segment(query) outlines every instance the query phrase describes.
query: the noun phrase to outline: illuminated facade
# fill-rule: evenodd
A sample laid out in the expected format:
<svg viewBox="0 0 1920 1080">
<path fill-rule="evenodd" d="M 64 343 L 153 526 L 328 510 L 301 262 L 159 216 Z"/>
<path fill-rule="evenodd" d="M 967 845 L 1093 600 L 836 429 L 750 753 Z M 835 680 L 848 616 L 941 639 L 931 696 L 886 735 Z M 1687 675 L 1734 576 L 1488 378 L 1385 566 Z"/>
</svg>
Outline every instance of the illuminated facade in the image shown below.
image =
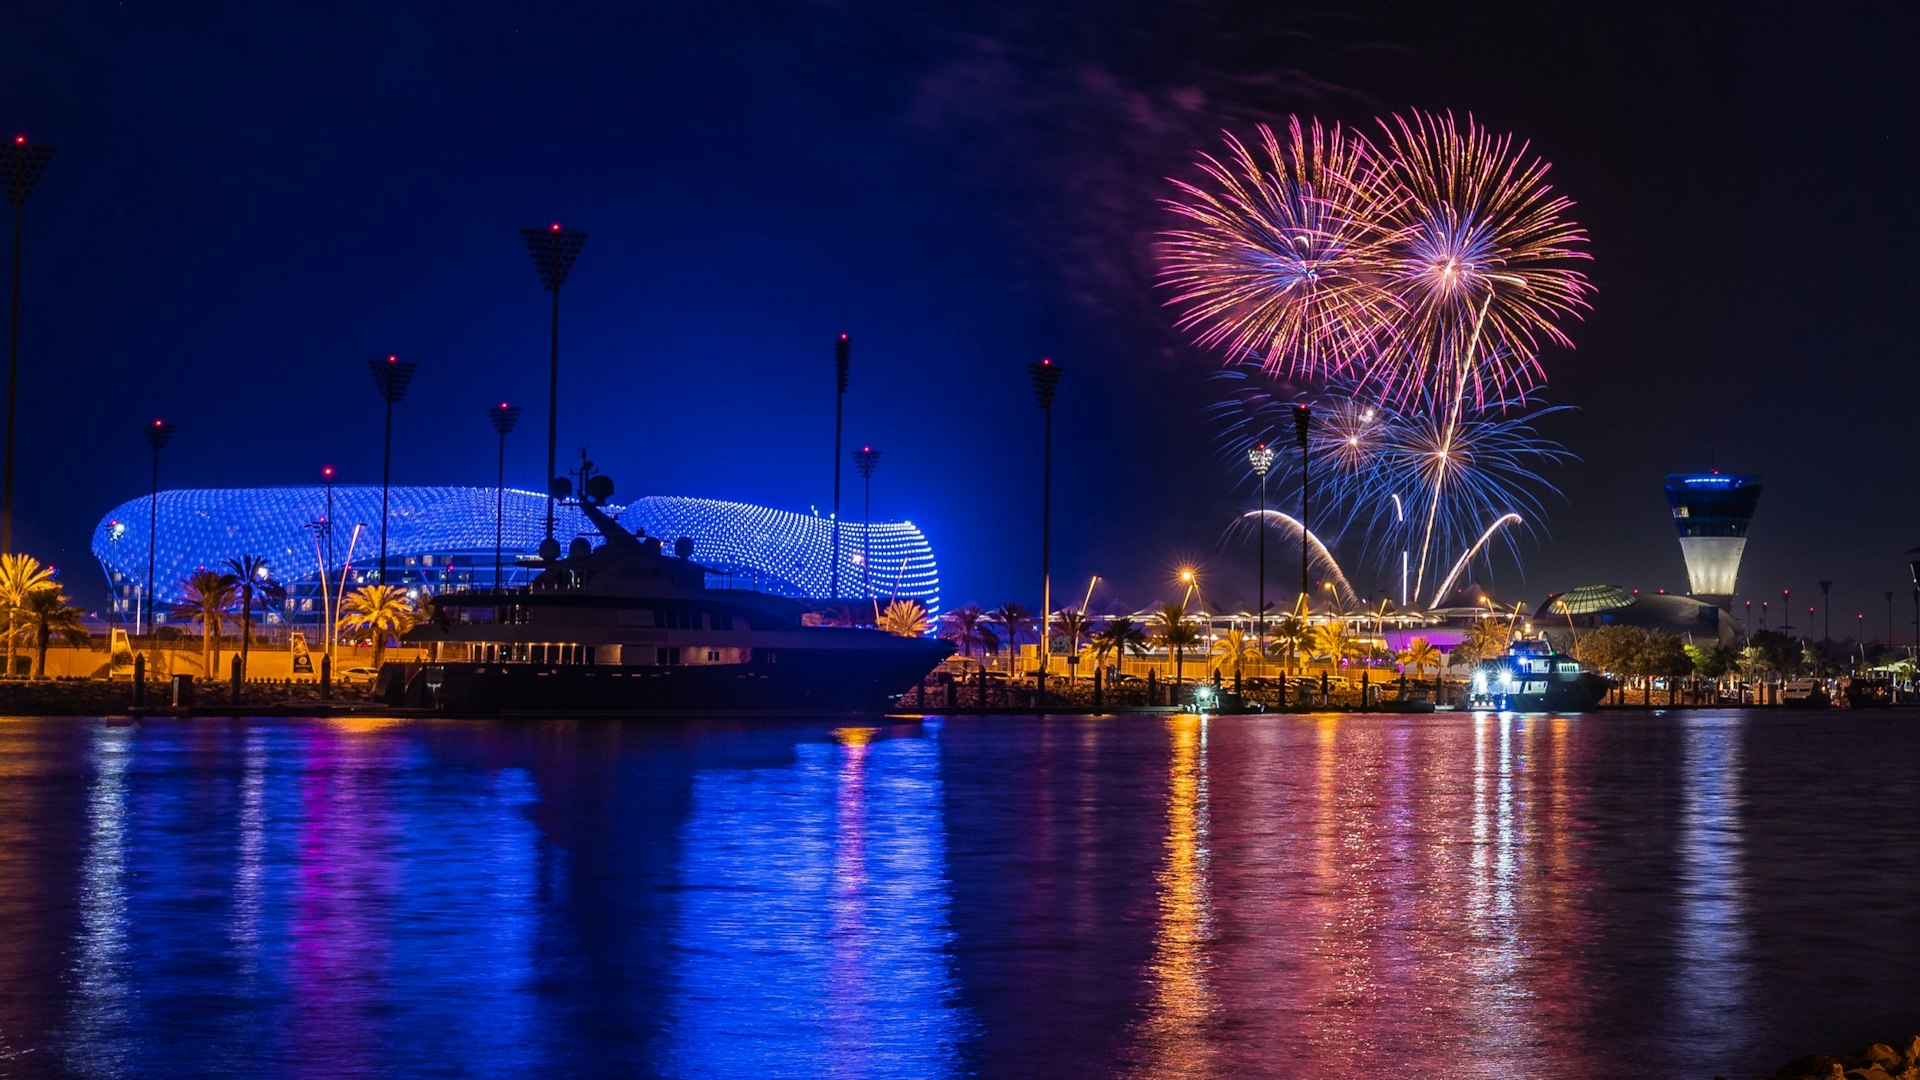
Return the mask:
<svg viewBox="0 0 1920 1080">
<path fill-rule="evenodd" d="M 162 623 L 185 578 L 198 568 L 224 569 L 226 560 L 245 554 L 262 555 L 289 590 L 288 622 L 319 619 L 319 582 L 323 562 L 330 587 L 346 572 L 349 588 L 375 579 L 381 489 L 377 486 L 334 486 L 332 556 L 326 559 L 327 488 L 315 487 L 170 490 L 158 494 L 156 576 Z M 832 554 L 831 519 L 742 503 L 671 496 L 648 496 L 608 510 L 623 525 L 671 543 L 682 536 L 692 540 L 694 560 L 710 569 L 709 587 L 749 589 L 797 597 L 823 597 L 828 593 Z M 490 487 L 392 487 L 388 545 L 395 584 L 432 591 L 494 585 L 495 489 Z M 883 600 L 896 597 L 920 601 L 932 615 L 940 610 L 936 560 L 924 535 L 911 522 L 873 522 L 870 547 L 862 522 L 841 522 L 840 579 L 846 599 L 863 583 L 862 558 L 871 551 L 873 592 Z M 129 620 L 144 603 L 149 499 L 143 496 L 118 505 L 96 526 L 91 549 L 105 571 L 117 616 Z M 503 540 L 506 584 L 524 583 L 539 568 L 521 561 L 541 540 L 547 499 L 536 492 L 506 490 Z M 565 543 L 577 537 L 597 538 L 577 508 L 561 506 L 555 534 Z"/>
<path fill-rule="evenodd" d="M 1761 489 L 1758 476 L 1725 474 L 1715 472 L 1668 475 L 1665 490 L 1687 566 L 1691 594 L 1726 604 L 1736 592 L 1738 567 L 1744 552 L 1748 527 L 1754 514 Z"/>
</svg>

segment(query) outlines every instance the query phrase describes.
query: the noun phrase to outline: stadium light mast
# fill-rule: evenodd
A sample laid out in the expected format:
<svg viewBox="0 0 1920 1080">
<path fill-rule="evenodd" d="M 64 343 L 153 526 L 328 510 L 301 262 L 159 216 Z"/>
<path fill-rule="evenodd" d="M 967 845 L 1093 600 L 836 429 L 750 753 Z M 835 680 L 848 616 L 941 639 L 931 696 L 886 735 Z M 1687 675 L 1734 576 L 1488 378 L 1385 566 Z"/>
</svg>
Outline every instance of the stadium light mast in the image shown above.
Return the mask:
<svg viewBox="0 0 1920 1080">
<path fill-rule="evenodd" d="M 0 553 L 12 553 L 16 428 L 18 392 L 18 356 L 24 205 L 55 151 L 53 147 L 28 144 L 25 135 L 17 135 L 0 149 L 0 185 L 14 212 L 12 279 L 6 412 L 6 443 L 4 453 L 4 492 L 0 496 Z"/>
<path fill-rule="evenodd" d="M 333 534 L 335 468 L 331 465 L 324 465 L 321 470 L 325 491 L 325 502 L 324 515 L 320 525 L 320 535 L 322 539 L 323 563 L 320 577 L 322 618 L 326 620 L 326 626 L 320 636 L 325 656 L 331 657 L 333 652 L 332 631 L 334 620 L 331 604 L 331 595 L 327 586 L 327 575 L 331 569 L 334 557 L 332 538 Z"/>
<path fill-rule="evenodd" d="M 149 533 L 148 562 L 146 580 L 146 631 L 150 636 L 153 631 L 153 613 L 157 591 L 155 587 L 157 528 L 157 500 L 160 451 L 166 446 L 174 431 L 174 425 L 156 418 L 144 431 L 152 452 L 152 466 L 149 511 Z"/>
<path fill-rule="evenodd" d="M 1050 591 L 1050 499 L 1052 410 L 1055 396 L 1062 372 L 1060 367 L 1044 357 L 1039 361 L 1028 365 L 1036 401 L 1043 414 L 1041 565 L 1043 583 L 1039 648 L 1041 665 L 1037 691 L 1040 700 L 1044 700 L 1045 682 L 1050 670 L 1051 614 Z"/>
<path fill-rule="evenodd" d="M 864 484 L 863 529 L 863 585 L 868 600 L 875 599 L 871 583 L 871 477 L 882 454 L 867 445 L 851 454 Z"/>
<path fill-rule="evenodd" d="M 389 584 L 387 571 L 388 547 L 388 512 L 390 485 L 392 415 L 393 407 L 401 401 L 417 369 L 417 362 L 401 361 L 391 355 L 384 358 L 374 358 L 369 361 L 369 367 L 384 402 L 385 410 L 385 435 L 383 457 L 381 516 L 380 529 L 379 583 L 383 586 Z"/>
<path fill-rule="evenodd" d="M 1823 579 L 1818 582 L 1822 595 L 1821 603 L 1823 623 L 1823 644 L 1831 645 L 1831 616 L 1830 593 L 1834 582 L 1829 579 Z"/>
<path fill-rule="evenodd" d="M 1310 497 L 1309 474 L 1309 438 L 1311 418 L 1311 406 L 1307 404 L 1295 404 L 1292 410 L 1297 445 L 1301 455 L 1301 515 L 1300 519 L 1302 552 L 1301 561 L 1301 603 L 1303 614 L 1308 610 L 1310 591 L 1309 556 L 1310 545 L 1309 518 Z"/>
<path fill-rule="evenodd" d="M 1266 496 L 1266 485 L 1267 477 L 1276 456 L 1275 451 L 1265 443 L 1259 443 L 1248 451 L 1249 464 L 1259 480 L 1259 515 L 1256 520 L 1259 532 L 1258 555 L 1257 636 L 1263 664 L 1265 659 L 1265 614 L 1267 607 L 1265 598 Z"/>
<path fill-rule="evenodd" d="M 522 410 L 520 406 L 514 406 L 502 401 L 498 406 L 490 407 L 488 412 L 498 436 L 498 464 L 496 494 L 496 551 L 494 588 L 497 592 L 505 587 L 503 568 L 504 478 L 505 438 L 513 429 Z"/>
<path fill-rule="evenodd" d="M 558 221 L 545 228 L 522 229 L 522 236 L 543 286 L 551 295 L 549 406 L 546 473 L 548 493 L 544 540 L 541 545 L 542 559 L 559 558 L 559 545 L 555 539 L 556 503 L 554 488 L 556 474 L 559 317 L 561 288 L 587 238 L 586 232 L 565 230 Z"/>
<path fill-rule="evenodd" d="M 848 387 L 850 360 L 850 336 L 842 332 L 835 342 L 836 398 L 833 459 L 834 465 L 833 475 L 830 570 L 830 597 L 839 599 L 840 537 L 841 446 L 844 397 Z"/>
</svg>

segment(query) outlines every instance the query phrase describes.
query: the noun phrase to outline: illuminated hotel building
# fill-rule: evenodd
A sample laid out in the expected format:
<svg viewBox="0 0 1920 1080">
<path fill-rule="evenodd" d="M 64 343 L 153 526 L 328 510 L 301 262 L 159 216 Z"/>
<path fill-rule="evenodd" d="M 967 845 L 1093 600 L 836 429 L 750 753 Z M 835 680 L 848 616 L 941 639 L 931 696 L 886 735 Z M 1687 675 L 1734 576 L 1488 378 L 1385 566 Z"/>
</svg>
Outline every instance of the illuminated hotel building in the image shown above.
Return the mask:
<svg viewBox="0 0 1920 1080">
<path fill-rule="evenodd" d="M 1692 595 L 1727 605 L 1736 592 L 1737 574 L 1746 543 L 1747 532 L 1761 491 L 1758 476 L 1726 474 L 1717 472 L 1668 474 L 1665 489 L 1687 568 Z"/>
<path fill-rule="evenodd" d="M 325 487 L 169 490 L 158 493 L 155 572 L 161 624 L 188 576 L 200 568 L 224 571 L 228 559 L 248 554 L 263 556 L 290 594 L 283 621 L 299 624 L 321 621 L 320 584 L 323 563 L 329 591 L 338 588 L 343 571 L 348 589 L 377 581 L 380 486 L 335 486 L 330 560 L 327 556 Z M 831 518 L 740 503 L 687 497 L 651 496 L 604 509 L 622 525 L 671 544 L 683 536 L 692 542 L 692 559 L 709 570 L 708 587 L 744 589 L 802 598 L 825 597 L 832 567 Z M 394 585 L 433 592 L 494 586 L 497 489 L 485 486 L 392 487 L 389 521 L 390 570 Z M 932 616 L 939 612 L 939 576 L 931 546 L 912 522 L 872 522 L 870 547 L 861 521 L 842 521 L 839 558 L 844 599 L 856 599 L 864 556 L 871 551 L 873 593 L 883 601 L 897 597 L 919 601 Z M 149 497 L 141 496 L 115 507 L 95 528 L 91 548 L 107 577 L 115 620 L 131 622 L 145 604 Z M 508 488 L 503 521 L 504 585 L 524 585 L 541 567 L 525 559 L 544 537 L 545 495 Z M 557 509 L 556 536 L 564 542 L 595 543 L 597 535 L 575 506 Z"/>
</svg>

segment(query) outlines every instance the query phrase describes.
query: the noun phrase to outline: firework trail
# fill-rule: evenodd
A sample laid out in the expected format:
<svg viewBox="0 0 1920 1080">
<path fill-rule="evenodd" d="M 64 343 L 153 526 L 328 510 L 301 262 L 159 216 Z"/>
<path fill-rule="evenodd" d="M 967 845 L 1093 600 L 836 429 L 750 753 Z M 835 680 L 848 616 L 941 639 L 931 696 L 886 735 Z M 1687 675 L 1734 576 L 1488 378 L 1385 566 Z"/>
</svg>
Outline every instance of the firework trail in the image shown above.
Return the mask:
<svg viewBox="0 0 1920 1080">
<path fill-rule="evenodd" d="M 1530 521 L 1544 515 L 1539 493 L 1556 491 L 1539 470 L 1574 457 L 1562 445 L 1539 434 L 1539 423 L 1570 408 L 1534 402 L 1526 406 L 1467 406 L 1455 422 L 1429 391 L 1410 404 L 1390 405 L 1365 398 L 1350 381 L 1334 380 L 1314 394 L 1315 424 L 1309 435 L 1318 513 L 1327 514 L 1327 533 L 1338 541 L 1358 533 L 1363 558 L 1388 556 L 1417 544 L 1424 548 L 1418 567 L 1422 589 L 1435 551 L 1456 552 L 1474 545 L 1488 521 L 1518 510 Z M 1257 444 L 1291 446 L 1291 408 L 1309 395 L 1273 385 L 1248 364 L 1218 373 L 1230 391 L 1209 410 L 1220 431 L 1219 445 L 1224 461 L 1244 461 L 1247 447 Z M 1268 482 L 1290 483 L 1298 467 L 1298 455 L 1284 452 Z M 1511 551 L 1517 538 L 1511 530 L 1502 536 Z"/>
</svg>

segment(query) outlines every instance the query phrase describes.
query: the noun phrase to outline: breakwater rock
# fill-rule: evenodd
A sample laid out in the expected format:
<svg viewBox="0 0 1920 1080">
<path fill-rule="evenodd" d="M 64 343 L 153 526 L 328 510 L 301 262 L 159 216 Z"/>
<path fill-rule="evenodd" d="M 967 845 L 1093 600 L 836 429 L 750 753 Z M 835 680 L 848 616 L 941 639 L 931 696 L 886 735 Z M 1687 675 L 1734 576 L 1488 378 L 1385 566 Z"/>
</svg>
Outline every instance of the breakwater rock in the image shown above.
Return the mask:
<svg viewBox="0 0 1920 1080">
<path fill-rule="evenodd" d="M 1839 1055 L 1814 1054 L 1797 1060 L 1783 1067 L 1764 1080 L 1920 1080 L 1920 1035 L 1901 1045 L 1875 1044 L 1858 1053 Z"/>
</svg>

